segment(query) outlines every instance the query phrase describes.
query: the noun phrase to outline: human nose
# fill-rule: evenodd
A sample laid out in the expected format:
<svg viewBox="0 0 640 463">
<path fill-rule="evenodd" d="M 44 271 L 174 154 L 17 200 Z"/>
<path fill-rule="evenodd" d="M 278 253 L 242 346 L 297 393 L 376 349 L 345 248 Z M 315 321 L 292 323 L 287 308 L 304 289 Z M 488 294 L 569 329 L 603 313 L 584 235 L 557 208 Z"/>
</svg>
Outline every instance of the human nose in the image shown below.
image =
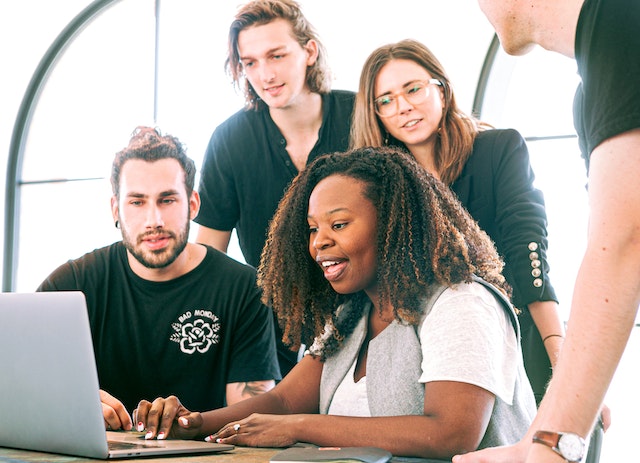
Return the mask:
<svg viewBox="0 0 640 463">
<path fill-rule="evenodd" d="M 401 93 L 396 97 L 397 111 L 398 114 L 410 111 L 415 108 L 411 102 L 410 102 L 405 93 Z"/>
<path fill-rule="evenodd" d="M 159 228 L 163 226 L 163 221 L 161 211 L 157 204 L 150 204 L 146 212 L 146 228 Z"/>
<path fill-rule="evenodd" d="M 274 80 L 275 76 L 275 72 L 273 66 L 272 66 L 266 61 L 262 63 L 261 63 L 259 71 L 260 73 L 260 77 L 263 82 L 270 82 Z"/>
<path fill-rule="evenodd" d="M 313 236 L 312 243 L 312 247 L 316 250 L 322 250 L 327 248 L 332 245 L 332 241 L 327 233 L 320 228 L 318 228 L 316 232 Z"/>
</svg>

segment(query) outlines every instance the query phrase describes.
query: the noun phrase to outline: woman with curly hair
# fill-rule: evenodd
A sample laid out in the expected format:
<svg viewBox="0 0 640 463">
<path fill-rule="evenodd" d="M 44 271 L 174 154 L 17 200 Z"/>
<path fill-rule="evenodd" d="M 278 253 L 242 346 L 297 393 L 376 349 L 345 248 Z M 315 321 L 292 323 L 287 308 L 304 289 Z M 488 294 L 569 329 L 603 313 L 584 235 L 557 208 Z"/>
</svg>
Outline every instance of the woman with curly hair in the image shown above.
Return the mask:
<svg viewBox="0 0 640 463">
<path fill-rule="evenodd" d="M 259 284 L 263 291 L 263 301 L 275 309 L 287 342 L 298 345 L 310 329 L 316 338 L 309 352 L 273 390 L 225 408 L 201 413 L 191 413 L 174 397 L 139 404 L 136 421 L 145 424 L 151 439 L 158 431 L 181 438 L 211 435 L 207 439 L 236 445 L 282 447 L 305 441 L 321 446 L 372 446 L 385 448 L 395 455 L 446 459 L 457 453 L 519 441 L 535 413 L 535 400 L 525 374 L 519 344 L 519 329 L 501 270 L 503 265 L 489 237 L 482 232 L 446 186 L 425 171 L 407 154 L 388 148 L 367 148 L 321 156 L 297 176 L 283 198 L 274 217 L 259 268 Z"/>
</svg>

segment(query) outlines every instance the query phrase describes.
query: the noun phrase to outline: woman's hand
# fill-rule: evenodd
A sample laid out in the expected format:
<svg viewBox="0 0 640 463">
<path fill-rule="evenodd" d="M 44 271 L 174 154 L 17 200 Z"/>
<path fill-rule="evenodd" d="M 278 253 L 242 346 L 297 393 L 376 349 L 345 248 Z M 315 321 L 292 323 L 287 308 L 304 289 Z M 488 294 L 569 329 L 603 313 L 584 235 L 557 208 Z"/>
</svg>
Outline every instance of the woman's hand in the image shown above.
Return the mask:
<svg viewBox="0 0 640 463">
<path fill-rule="evenodd" d="M 201 434 L 200 429 L 203 423 L 202 416 L 197 412 L 191 412 L 182 405 L 177 397 L 173 396 L 165 398 L 157 398 L 152 403 L 146 400 L 140 401 L 137 408 L 133 411 L 133 419 L 138 431 L 147 431 L 144 439 L 164 439 L 168 437 L 183 439 L 194 439 Z"/>
<path fill-rule="evenodd" d="M 294 434 L 295 423 L 303 420 L 304 415 L 282 415 L 260 414 L 254 413 L 247 418 L 229 423 L 222 427 L 217 433 L 210 436 L 205 439 L 205 441 L 231 444 L 235 445 L 257 447 L 286 447 L 295 444 L 297 441 Z"/>
</svg>

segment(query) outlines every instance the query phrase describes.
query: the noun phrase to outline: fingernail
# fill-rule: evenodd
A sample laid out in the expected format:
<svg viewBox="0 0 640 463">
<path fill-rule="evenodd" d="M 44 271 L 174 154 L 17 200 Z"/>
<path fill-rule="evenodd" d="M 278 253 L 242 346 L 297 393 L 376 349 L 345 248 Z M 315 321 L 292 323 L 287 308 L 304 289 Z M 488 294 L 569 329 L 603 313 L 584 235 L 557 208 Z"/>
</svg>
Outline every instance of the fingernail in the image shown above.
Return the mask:
<svg viewBox="0 0 640 463">
<path fill-rule="evenodd" d="M 218 438 L 217 440 L 216 438 L 216 443 L 221 443 L 222 442 L 222 438 Z"/>
<path fill-rule="evenodd" d="M 153 434 L 151 431 L 150 431 L 146 433 L 145 438 L 146 439 L 151 439 Z"/>
<path fill-rule="evenodd" d="M 137 431 L 140 432 L 144 431 L 144 424 L 142 422 L 138 422 L 137 425 Z"/>
<path fill-rule="evenodd" d="M 179 421 L 182 425 L 187 426 L 188 426 L 188 420 L 186 418 L 182 417 L 178 419 L 180 420 Z"/>
<path fill-rule="evenodd" d="M 164 439 L 165 438 L 165 434 L 164 432 L 160 432 L 157 436 L 157 439 L 160 440 Z"/>
<path fill-rule="evenodd" d="M 208 436 L 203 439 L 207 442 L 212 442 L 212 436 Z"/>
</svg>

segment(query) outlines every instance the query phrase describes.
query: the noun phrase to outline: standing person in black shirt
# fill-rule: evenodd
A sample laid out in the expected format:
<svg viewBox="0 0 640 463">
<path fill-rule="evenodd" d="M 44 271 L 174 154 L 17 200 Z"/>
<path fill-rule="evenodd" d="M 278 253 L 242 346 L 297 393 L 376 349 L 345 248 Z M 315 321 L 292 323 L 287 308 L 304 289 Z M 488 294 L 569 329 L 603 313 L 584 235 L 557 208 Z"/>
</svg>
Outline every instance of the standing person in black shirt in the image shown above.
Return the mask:
<svg viewBox="0 0 640 463">
<path fill-rule="evenodd" d="M 203 204 L 195 220 L 199 225 L 197 240 L 226 253 L 233 228 L 237 231 L 241 250 L 247 263 L 257 268 L 265 241 L 269 223 L 286 189 L 297 173 L 320 154 L 344 150 L 348 147 L 350 123 L 355 93 L 330 89 L 330 76 L 325 49 L 313 27 L 303 15 L 298 4 L 292 0 L 255 0 L 241 6 L 230 27 L 226 68 L 235 83 L 245 94 L 246 106 L 217 127 L 209 142 L 201 171 L 199 190 Z M 298 360 L 298 353 L 290 351 L 284 344 L 279 343 L 279 357 L 282 374 L 286 374 Z M 281 333 L 276 326 L 278 341 Z"/>
<path fill-rule="evenodd" d="M 640 168 L 640 2 L 632 0 L 530 0 L 525 2 L 513 0 L 479 0 L 480 7 L 493 25 L 505 51 L 513 55 L 522 54 L 537 45 L 575 59 L 581 81 L 574 98 L 574 122 L 583 156 L 587 163 L 590 214 L 587 245 L 576 281 L 565 341 L 552 380 L 534 421 L 525 437 L 516 445 L 455 457 L 454 463 L 548 462 L 581 461 L 585 438 L 594 426 L 608 388 L 634 326 L 640 302 L 640 191 L 637 186 Z M 629 442 L 629 455 L 633 451 Z"/>
<path fill-rule="evenodd" d="M 190 220 L 196 215 L 200 203 L 198 193 L 194 190 L 195 166 L 178 140 L 170 135 L 163 136 L 153 128 L 141 127 L 134 134 L 128 146 L 115 156 L 111 177 L 113 196 L 111 202 L 114 221 L 122 233 L 122 240 L 61 265 L 38 287 L 40 291 L 82 291 L 86 297 L 100 384 L 105 425 L 112 429 L 131 429 L 133 424 L 127 410 L 132 410 L 141 399 L 177 393 L 196 409 L 218 408 L 271 389 L 280 377 L 277 361 L 273 322 L 269 309 L 261 303 L 254 269 L 238 262 L 211 247 L 188 242 Z"/>
</svg>

